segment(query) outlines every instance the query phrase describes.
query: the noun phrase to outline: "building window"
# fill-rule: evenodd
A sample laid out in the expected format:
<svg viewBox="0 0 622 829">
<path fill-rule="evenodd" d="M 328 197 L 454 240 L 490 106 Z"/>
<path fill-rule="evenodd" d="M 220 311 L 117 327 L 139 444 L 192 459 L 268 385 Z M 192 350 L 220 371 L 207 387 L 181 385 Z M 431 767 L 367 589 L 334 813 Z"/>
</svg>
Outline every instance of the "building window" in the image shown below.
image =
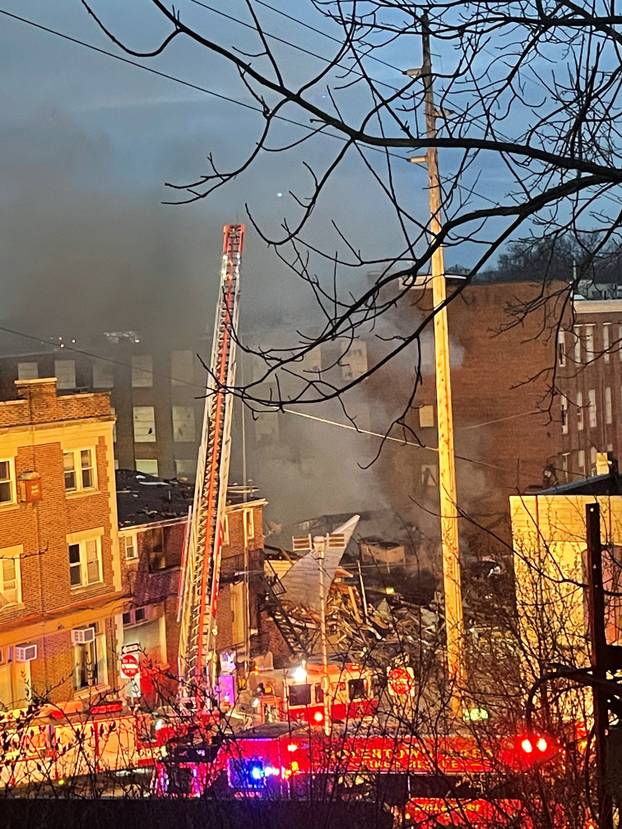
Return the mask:
<svg viewBox="0 0 622 829">
<path fill-rule="evenodd" d="M 135 561 L 138 557 L 137 537 L 135 533 L 129 534 L 131 535 L 124 536 L 125 544 L 125 557 L 127 561 Z"/>
<path fill-rule="evenodd" d="M 568 434 L 568 407 L 566 399 L 562 396 L 560 403 L 560 410 L 562 430 L 562 434 Z"/>
<path fill-rule="evenodd" d="M 142 535 L 142 540 L 141 549 L 147 558 L 149 571 L 152 572 L 167 568 L 166 554 L 164 540 L 164 532 L 162 527 L 155 527 L 145 531 Z"/>
<path fill-rule="evenodd" d="M 580 472 L 585 476 L 585 454 L 584 450 L 579 450 L 577 454 L 578 467 Z"/>
<path fill-rule="evenodd" d="M 156 442 L 155 411 L 153 406 L 134 406 L 133 411 L 134 439 L 136 443 Z"/>
<path fill-rule="evenodd" d="M 192 384 L 194 375 L 194 355 L 192 351 L 184 350 L 174 350 L 171 354 L 171 373 L 172 385 L 176 386 L 183 385 Z"/>
<path fill-rule="evenodd" d="M 98 360 L 93 363 L 93 386 L 95 389 L 104 388 L 113 388 L 114 384 L 114 367 L 111 362 L 104 360 Z"/>
<path fill-rule="evenodd" d="M 228 545 L 230 541 L 229 530 L 229 517 L 226 513 L 223 518 L 222 541 L 222 545 Z"/>
<path fill-rule="evenodd" d="M 419 408 L 419 420 L 421 428 L 430 428 L 435 426 L 434 418 L 434 407 L 431 405 L 426 405 Z"/>
<path fill-rule="evenodd" d="M 22 600 L 21 588 L 20 556 L 23 551 L 22 546 L 7 548 L 0 550 L 0 611 L 8 606 L 13 605 L 20 604 Z"/>
<path fill-rule="evenodd" d="M 438 473 L 436 465 L 422 464 L 420 469 L 421 475 L 421 486 L 424 488 L 435 487 L 437 483 L 437 479 Z"/>
<path fill-rule="evenodd" d="M 196 459 L 175 459 L 176 476 L 180 478 L 186 478 L 190 480 L 194 479 L 196 471 Z"/>
<path fill-rule="evenodd" d="M 11 504 L 15 502 L 15 491 L 16 493 L 13 461 L 8 459 L 6 460 L 0 460 L 0 505 Z"/>
<path fill-rule="evenodd" d="M 594 325 L 585 325 L 586 337 L 586 363 L 593 361 L 595 357 L 594 336 Z"/>
<path fill-rule="evenodd" d="M 573 329 L 575 339 L 574 348 L 574 361 L 577 365 L 581 363 L 581 344 L 580 327 L 576 325 Z"/>
<path fill-rule="evenodd" d="M 38 378 L 38 362 L 18 362 L 17 367 L 18 380 L 29 380 Z"/>
<path fill-rule="evenodd" d="M 561 462 L 562 480 L 567 483 L 568 480 L 569 458 L 569 453 L 565 453 L 561 455 Z"/>
<path fill-rule="evenodd" d="M 584 427 L 583 398 L 581 392 L 577 392 L 576 404 L 577 406 L 577 427 L 578 431 L 583 431 Z"/>
<path fill-rule="evenodd" d="M 596 396 L 596 392 L 594 389 L 590 389 L 588 393 L 589 421 L 589 427 L 594 429 L 597 425 L 597 415 Z"/>
<path fill-rule="evenodd" d="M 602 328 L 603 348 L 603 355 L 604 361 L 608 363 L 610 360 L 610 323 L 604 323 Z"/>
<path fill-rule="evenodd" d="M 597 451 L 595 446 L 591 446 L 590 451 L 590 475 L 596 474 Z"/>
<path fill-rule="evenodd" d="M 610 387 L 606 387 L 604 392 L 605 408 L 605 420 L 607 424 L 611 424 L 613 420 L 612 403 L 612 393 Z"/>
<path fill-rule="evenodd" d="M 111 413 L 114 418 L 113 425 L 113 432 L 112 434 L 113 438 L 113 442 L 116 443 L 117 439 L 117 427 L 116 408 L 112 406 L 110 408 Z"/>
<path fill-rule="evenodd" d="M 105 637 L 97 635 L 97 626 L 95 624 L 88 626 L 93 632 L 92 641 L 74 645 L 74 686 L 76 691 L 84 690 L 97 685 L 104 681 L 104 666 L 101 654 L 105 652 L 105 647 L 100 647 L 100 641 Z"/>
<path fill-rule="evenodd" d="M 102 581 L 101 537 L 96 537 L 68 544 L 68 551 L 70 574 L 70 584 L 72 589 L 94 584 Z"/>
<path fill-rule="evenodd" d="M 194 406 L 172 405 L 173 437 L 174 441 L 185 442 L 193 442 L 195 439 L 195 411 Z"/>
<path fill-rule="evenodd" d="M 30 700 L 30 691 L 31 683 L 29 662 L 16 662 L 12 660 L 11 647 L 5 647 L 0 652 L 0 703 L 9 710 L 26 706 Z"/>
<path fill-rule="evenodd" d="M 153 361 L 151 355 L 134 355 L 132 358 L 132 387 L 152 387 L 153 383 Z"/>
<path fill-rule="evenodd" d="M 147 621 L 147 608 L 143 606 L 127 611 L 123 613 L 123 623 L 124 627 L 132 626 Z"/>
<path fill-rule="evenodd" d="M 75 360 L 55 360 L 54 367 L 55 375 L 57 379 L 57 389 L 75 389 L 76 385 Z"/>
<path fill-rule="evenodd" d="M 135 464 L 136 471 L 145 474 L 157 476 L 159 470 L 158 463 L 157 459 L 136 459 Z"/>
<path fill-rule="evenodd" d="M 96 480 L 94 459 L 95 455 L 93 449 L 77 449 L 75 450 L 65 451 L 63 455 L 65 490 L 68 492 L 76 492 L 86 490 L 94 489 L 96 485 Z"/>
<path fill-rule="evenodd" d="M 255 535 L 254 518 L 254 512 L 252 508 L 250 509 L 245 509 L 243 514 L 244 526 L 244 541 L 246 546 Z"/>
<path fill-rule="evenodd" d="M 558 364 L 561 368 L 566 366 L 565 335 L 565 332 L 559 330 L 558 335 L 557 349 L 558 355 Z"/>
</svg>

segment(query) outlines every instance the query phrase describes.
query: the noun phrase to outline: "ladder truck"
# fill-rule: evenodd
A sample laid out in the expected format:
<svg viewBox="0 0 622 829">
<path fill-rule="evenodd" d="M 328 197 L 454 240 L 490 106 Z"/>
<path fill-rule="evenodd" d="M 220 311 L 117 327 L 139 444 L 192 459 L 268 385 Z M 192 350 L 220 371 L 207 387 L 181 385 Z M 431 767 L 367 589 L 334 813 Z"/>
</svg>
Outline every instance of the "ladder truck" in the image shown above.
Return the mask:
<svg viewBox="0 0 622 829">
<path fill-rule="evenodd" d="M 233 397 L 228 391 L 235 382 L 236 333 L 239 316 L 239 287 L 241 258 L 244 244 L 245 226 L 241 224 L 226 224 L 224 228 L 222 261 L 211 357 L 205 395 L 205 406 L 193 504 L 182 570 L 179 611 L 180 632 L 179 655 L 180 696 L 193 701 L 195 707 L 203 707 L 216 683 L 216 617 L 220 575 L 221 551 L 230 457 Z"/>
</svg>

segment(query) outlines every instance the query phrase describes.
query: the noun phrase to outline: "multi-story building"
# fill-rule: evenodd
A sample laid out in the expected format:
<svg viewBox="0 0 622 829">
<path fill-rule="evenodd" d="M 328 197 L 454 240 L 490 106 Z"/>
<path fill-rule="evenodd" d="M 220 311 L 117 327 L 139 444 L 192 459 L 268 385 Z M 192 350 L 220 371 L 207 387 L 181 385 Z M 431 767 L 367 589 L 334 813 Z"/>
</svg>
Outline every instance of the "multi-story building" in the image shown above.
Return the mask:
<svg viewBox="0 0 622 829">
<path fill-rule="evenodd" d="M 116 422 L 115 435 L 115 456 L 118 468 L 136 470 L 169 478 L 176 476 L 193 478 L 201 429 L 206 372 L 197 355 L 207 351 L 208 343 L 191 337 L 180 346 L 155 337 L 145 342 L 137 332 L 115 332 L 94 336 L 87 341 L 59 338 L 39 344 L 17 338 L 4 339 L 1 344 L 0 367 L 0 399 L 11 395 L 14 380 L 56 376 L 58 389 L 62 394 L 80 391 L 105 391 L 109 393 Z"/>
<path fill-rule="evenodd" d="M 120 631 L 118 624 L 124 603 L 118 539 L 114 471 L 113 438 L 114 419 L 107 394 L 79 394 L 57 395 L 55 378 L 16 381 L 17 397 L 0 402 L 0 699 L 6 708 L 21 705 L 32 687 L 55 702 L 115 686 L 117 679 L 116 650 Z"/>
<path fill-rule="evenodd" d="M 597 452 L 611 452 L 619 457 L 622 449 L 622 299 L 575 299 L 573 318 L 558 332 L 556 382 L 560 392 L 556 417 L 560 423 L 561 437 L 561 451 L 556 464 L 557 479 L 561 482 L 582 478 L 595 471 Z"/>
</svg>

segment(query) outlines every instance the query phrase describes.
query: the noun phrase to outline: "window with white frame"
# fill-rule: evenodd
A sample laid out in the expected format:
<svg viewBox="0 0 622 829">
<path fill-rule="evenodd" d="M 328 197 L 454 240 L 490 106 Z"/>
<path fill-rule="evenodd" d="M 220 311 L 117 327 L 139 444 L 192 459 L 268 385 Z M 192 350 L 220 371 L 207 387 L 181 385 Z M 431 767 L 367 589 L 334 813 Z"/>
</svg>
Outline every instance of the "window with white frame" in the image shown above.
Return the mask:
<svg viewBox="0 0 622 829">
<path fill-rule="evenodd" d="M 195 440 L 195 411 L 194 406 L 172 405 L 173 437 L 174 441 L 183 442 L 191 442 Z"/>
<path fill-rule="evenodd" d="M 20 604 L 22 600 L 21 587 L 21 578 L 20 557 L 23 552 L 23 547 L 21 546 L 6 548 L 0 550 L 0 610 L 12 605 Z"/>
<path fill-rule="evenodd" d="M 93 388 L 97 389 L 102 388 L 113 388 L 114 384 L 114 366 L 110 361 L 102 360 L 96 360 L 93 364 Z"/>
<path fill-rule="evenodd" d="M 153 384 L 153 361 L 151 355 L 132 355 L 132 387 L 151 387 Z"/>
<path fill-rule="evenodd" d="M 136 471 L 145 474 L 157 476 L 159 471 L 158 459 L 135 459 L 135 465 Z"/>
<path fill-rule="evenodd" d="M 90 538 L 86 538 L 68 543 L 68 553 L 70 576 L 70 585 L 73 589 L 98 583 L 102 581 L 101 535 Z"/>
<path fill-rule="evenodd" d="M 133 561 L 137 559 L 138 557 L 137 533 L 131 533 L 131 534 L 124 536 L 125 546 L 125 557 L 127 561 Z"/>
<path fill-rule="evenodd" d="M 583 401 L 582 392 L 578 391 L 576 399 L 577 413 L 577 427 L 578 431 L 582 431 L 584 428 L 584 424 Z"/>
<path fill-rule="evenodd" d="M 143 606 L 124 612 L 123 615 L 123 626 L 126 627 L 144 623 L 148 618 L 147 608 Z"/>
<path fill-rule="evenodd" d="M 38 378 L 38 362 L 18 362 L 17 367 L 18 380 L 29 380 Z"/>
<path fill-rule="evenodd" d="M 611 424 L 613 422 L 612 399 L 612 393 L 610 387 L 605 387 L 604 395 L 605 411 L 605 420 L 607 424 Z"/>
<path fill-rule="evenodd" d="M 602 327 L 603 351 L 603 358 L 606 363 L 610 362 L 610 323 L 604 323 Z"/>
<path fill-rule="evenodd" d="M 76 383 L 75 360 L 55 360 L 54 365 L 54 370 L 57 381 L 57 389 L 76 389 Z"/>
<path fill-rule="evenodd" d="M 585 349 L 586 353 L 586 362 L 588 363 L 595 359 L 594 332 L 594 325 L 585 325 L 585 341 L 586 345 Z"/>
<path fill-rule="evenodd" d="M 68 492 L 77 492 L 94 489 L 96 484 L 95 450 L 90 448 L 63 451 L 63 457 L 65 490 Z"/>
<path fill-rule="evenodd" d="M 171 373 L 172 385 L 176 386 L 190 384 L 193 382 L 194 372 L 194 355 L 192 351 L 186 350 L 173 350 L 171 354 Z"/>
<path fill-rule="evenodd" d="M 255 533 L 254 522 L 254 512 L 252 508 L 248 509 L 245 509 L 243 513 L 244 529 L 244 538 L 245 544 L 248 544 L 250 540 L 254 538 Z"/>
<path fill-rule="evenodd" d="M 136 443 L 149 443 L 156 442 L 155 411 L 154 406 L 133 406 L 134 439 Z"/>
<path fill-rule="evenodd" d="M 561 368 L 566 366 L 566 354 L 565 335 L 565 331 L 559 331 L 558 334 L 557 348 L 558 360 L 558 364 Z"/>
<path fill-rule="evenodd" d="M 0 460 L 0 506 L 15 503 L 16 492 L 13 459 Z"/>
<path fill-rule="evenodd" d="M 579 326 L 575 326 L 573 329 L 575 339 L 574 344 L 574 361 L 577 365 L 581 363 L 581 331 Z"/>
<path fill-rule="evenodd" d="M 563 435 L 568 433 L 568 406 L 566 398 L 562 397 L 560 401 L 560 410 L 562 431 Z"/>
<path fill-rule="evenodd" d="M 593 388 L 588 391 L 589 424 L 589 428 L 595 428 L 597 425 L 597 415 L 596 392 Z"/>
</svg>

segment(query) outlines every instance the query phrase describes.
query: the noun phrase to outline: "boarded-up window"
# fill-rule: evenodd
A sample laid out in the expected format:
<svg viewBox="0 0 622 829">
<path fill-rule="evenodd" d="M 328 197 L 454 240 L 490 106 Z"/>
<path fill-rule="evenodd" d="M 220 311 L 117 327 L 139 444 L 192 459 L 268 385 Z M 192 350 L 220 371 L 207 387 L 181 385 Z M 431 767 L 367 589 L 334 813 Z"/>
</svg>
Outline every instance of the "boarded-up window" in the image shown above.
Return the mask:
<svg viewBox="0 0 622 829">
<path fill-rule="evenodd" d="M 192 351 L 184 350 L 174 350 L 171 354 L 171 376 L 173 385 L 182 385 L 193 383 L 194 367 L 194 355 Z"/>
<path fill-rule="evenodd" d="M 159 470 L 158 463 L 157 459 L 136 459 L 135 464 L 136 471 L 146 474 L 157 476 Z"/>
<path fill-rule="evenodd" d="M 427 405 L 419 407 L 419 417 L 420 427 L 425 428 L 429 428 L 434 427 L 434 407 L 431 405 Z"/>
<path fill-rule="evenodd" d="M 193 406 L 173 405 L 172 410 L 173 432 L 173 437 L 175 441 L 186 442 L 191 442 L 195 440 L 195 411 Z"/>
<path fill-rule="evenodd" d="M 134 406 L 133 411 L 134 439 L 136 443 L 152 443 L 156 441 L 155 417 L 155 411 L 153 406 Z"/>
<path fill-rule="evenodd" d="M 38 362 L 19 362 L 17 365 L 18 380 L 26 380 L 38 378 Z"/>
<path fill-rule="evenodd" d="M 95 389 L 104 388 L 112 388 L 114 384 L 114 367 L 111 362 L 103 360 L 98 360 L 93 363 L 93 386 Z"/>
</svg>

